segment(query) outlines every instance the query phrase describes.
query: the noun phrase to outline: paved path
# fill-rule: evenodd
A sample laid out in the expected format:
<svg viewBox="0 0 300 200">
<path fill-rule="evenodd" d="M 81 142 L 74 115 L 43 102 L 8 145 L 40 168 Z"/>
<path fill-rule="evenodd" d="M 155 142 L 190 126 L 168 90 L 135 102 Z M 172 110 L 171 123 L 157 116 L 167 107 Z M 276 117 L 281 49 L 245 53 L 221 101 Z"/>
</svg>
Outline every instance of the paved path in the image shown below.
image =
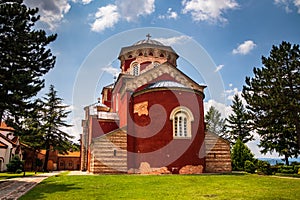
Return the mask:
<svg viewBox="0 0 300 200">
<path fill-rule="evenodd" d="M 27 177 L 23 177 L 10 179 L 2 180 L 0 182 L 0 199 L 3 200 L 15 200 L 17 199 L 23 195 L 39 183 L 45 179 L 51 176 L 59 174 L 60 173 L 62 173 L 58 171 L 56 172 L 47 173 L 43 174 L 39 174 L 35 176 Z"/>
<path fill-rule="evenodd" d="M 84 171 L 71 171 L 67 174 L 70 175 L 93 175 L 93 174 L 86 171 L 82 172 Z"/>
</svg>

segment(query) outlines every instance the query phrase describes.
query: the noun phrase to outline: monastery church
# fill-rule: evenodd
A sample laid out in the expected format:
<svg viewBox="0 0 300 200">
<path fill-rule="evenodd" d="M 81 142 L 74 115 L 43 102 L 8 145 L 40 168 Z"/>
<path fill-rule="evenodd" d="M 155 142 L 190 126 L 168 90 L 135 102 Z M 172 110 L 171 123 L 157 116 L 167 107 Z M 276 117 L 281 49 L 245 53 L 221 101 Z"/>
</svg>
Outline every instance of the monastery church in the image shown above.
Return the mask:
<svg viewBox="0 0 300 200">
<path fill-rule="evenodd" d="M 204 112 L 203 101 L 205 97 L 204 92 L 205 86 L 197 83 L 177 68 L 178 55 L 172 48 L 150 38 L 148 33 L 147 39 L 139 41 L 130 46 L 121 48 L 119 58 L 121 71 L 114 83 L 103 88 L 101 94 L 101 101 L 94 105 L 85 107 L 85 118 L 82 122 L 83 132 L 81 136 L 81 170 L 86 170 L 92 173 L 202 173 L 231 172 L 230 146 L 228 142 L 214 134 L 205 132 Z"/>
</svg>

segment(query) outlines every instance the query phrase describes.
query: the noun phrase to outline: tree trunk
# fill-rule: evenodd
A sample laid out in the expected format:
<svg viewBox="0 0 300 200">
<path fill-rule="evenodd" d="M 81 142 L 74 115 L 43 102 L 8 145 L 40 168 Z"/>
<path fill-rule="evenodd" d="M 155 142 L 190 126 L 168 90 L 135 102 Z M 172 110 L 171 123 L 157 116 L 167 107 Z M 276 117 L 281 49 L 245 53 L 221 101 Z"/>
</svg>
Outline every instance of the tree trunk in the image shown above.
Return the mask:
<svg viewBox="0 0 300 200">
<path fill-rule="evenodd" d="M 48 165 L 49 155 L 50 149 L 48 148 L 50 147 L 46 148 L 46 153 L 44 162 L 43 169 L 44 172 L 48 172 Z"/>
<path fill-rule="evenodd" d="M 289 163 L 288 158 L 289 158 L 287 154 L 285 154 L 285 162 L 288 167 Z"/>
<path fill-rule="evenodd" d="M 0 124 L 1 126 L 3 116 L 3 112 L 4 114 L 3 110 L 0 110 Z"/>
<path fill-rule="evenodd" d="M 298 147 L 300 150 L 300 125 L 298 117 L 297 116 L 299 115 L 296 115 L 295 122 L 296 129 L 297 135 L 297 141 Z"/>
<path fill-rule="evenodd" d="M 34 150 L 34 154 L 32 164 L 32 169 L 35 173 L 36 175 L 37 169 L 37 152 L 36 154 L 37 150 L 35 148 Z"/>
</svg>

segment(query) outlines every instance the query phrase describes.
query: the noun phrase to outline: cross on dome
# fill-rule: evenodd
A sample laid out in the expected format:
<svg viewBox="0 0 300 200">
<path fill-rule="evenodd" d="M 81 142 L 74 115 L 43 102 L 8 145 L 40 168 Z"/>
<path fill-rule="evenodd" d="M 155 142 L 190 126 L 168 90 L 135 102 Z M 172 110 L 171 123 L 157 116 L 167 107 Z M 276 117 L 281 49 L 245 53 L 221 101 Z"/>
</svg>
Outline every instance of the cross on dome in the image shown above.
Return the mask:
<svg viewBox="0 0 300 200">
<path fill-rule="evenodd" d="M 149 33 L 146 35 L 147 39 L 147 40 L 151 40 L 149 39 L 152 37 Z"/>
</svg>

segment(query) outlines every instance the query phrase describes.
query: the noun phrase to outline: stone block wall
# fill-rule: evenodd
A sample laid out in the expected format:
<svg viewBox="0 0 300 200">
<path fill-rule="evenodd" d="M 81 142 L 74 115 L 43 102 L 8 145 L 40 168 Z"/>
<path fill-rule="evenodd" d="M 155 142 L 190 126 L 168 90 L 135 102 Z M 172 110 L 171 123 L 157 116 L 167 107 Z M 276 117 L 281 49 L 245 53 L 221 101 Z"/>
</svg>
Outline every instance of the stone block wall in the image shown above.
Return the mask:
<svg viewBox="0 0 300 200">
<path fill-rule="evenodd" d="M 226 140 L 222 139 L 222 138 L 215 134 L 206 132 L 205 139 L 206 154 L 205 161 L 206 162 L 205 171 L 207 173 L 224 173 L 231 172 L 232 170 L 231 164 L 230 147 L 230 143 Z"/>
<path fill-rule="evenodd" d="M 117 130 L 100 137 L 94 139 L 91 146 L 91 165 L 90 172 L 95 174 L 122 173 L 127 173 L 127 137 L 126 133 L 121 129 L 117 129 Z"/>
</svg>

